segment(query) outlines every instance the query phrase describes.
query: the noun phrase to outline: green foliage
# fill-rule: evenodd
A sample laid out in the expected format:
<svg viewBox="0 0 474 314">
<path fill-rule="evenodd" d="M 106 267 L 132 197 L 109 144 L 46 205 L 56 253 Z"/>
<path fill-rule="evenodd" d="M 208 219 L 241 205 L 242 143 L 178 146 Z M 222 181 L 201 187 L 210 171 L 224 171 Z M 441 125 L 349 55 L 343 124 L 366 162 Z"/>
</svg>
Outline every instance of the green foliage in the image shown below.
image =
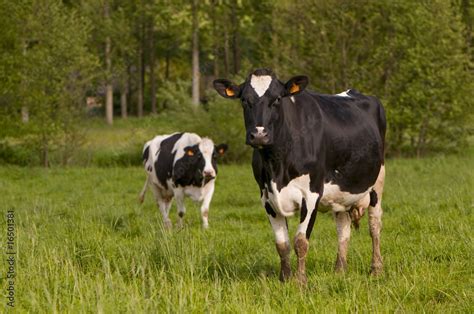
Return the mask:
<svg viewBox="0 0 474 314">
<path fill-rule="evenodd" d="M 14 68 L 15 80 L 0 90 L 1 99 L 6 103 L 4 109 L 9 115 L 10 121 L 5 124 L 8 130 L 14 132 L 5 134 L 11 138 L 27 135 L 28 144 L 33 145 L 41 156 L 42 164 L 49 164 L 49 152 L 62 147 L 65 155 L 71 153 L 75 145 L 79 145 L 80 131 L 76 126 L 83 112 L 85 90 L 90 80 L 95 63 L 95 59 L 87 50 L 86 46 L 89 27 L 86 21 L 77 16 L 74 11 L 68 10 L 58 1 L 43 2 L 39 1 L 30 1 L 10 5 L 12 20 L 8 28 L 15 34 L 11 51 L 3 51 L 5 56 L 9 56 L 7 66 Z M 28 112 L 28 123 L 20 123 L 19 108 Z"/>
<path fill-rule="evenodd" d="M 324 92 L 334 93 L 349 88 L 355 88 L 365 93 L 378 96 L 386 106 L 388 123 L 388 152 L 397 155 L 404 153 L 421 155 L 429 151 L 458 151 L 464 147 L 468 136 L 473 133 L 472 118 L 474 79 L 463 31 L 466 26 L 462 24 L 460 11 L 453 9 L 449 2 L 441 0 L 427 2 L 419 1 L 359 1 L 334 0 L 325 2 L 301 1 L 295 4 L 284 1 L 278 3 L 280 18 L 275 21 L 271 63 L 278 71 L 290 75 L 303 72 L 311 77 L 313 87 Z M 299 23 L 290 23 L 297 15 Z"/>
<path fill-rule="evenodd" d="M 162 229 L 161 216 L 149 190 L 143 205 L 138 205 L 137 198 L 146 177 L 142 167 L 120 168 L 36 168 L 0 167 L 3 208 L 15 208 L 17 243 L 16 311 L 23 312 L 181 313 L 196 312 L 268 313 L 359 312 L 390 313 L 394 312 L 471 313 L 474 308 L 474 296 L 470 279 L 473 272 L 473 175 L 474 159 L 470 158 L 441 157 L 418 160 L 388 160 L 381 247 L 386 272 L 378 278 L 369 277 L 371 241 L 367 228 L 367 217 L 362 218 L 360 230 L 352 232 L 348 258 L 349 270 L 345 275 L 335 275 L 333 270 L 337 247 L 337 240 L 334 222 L 330 214 L 318 214 L 311 240 L 307 260 L 308 288 L 300 289 L 294 281 L 282 285 L 278 280 L 279 258 L 274 245 L 274 237 L 259 198 L 258 188 L 252 176 L 250 166 L 225 165 L 220 167 L 216 183 L 216 190 L 209 212 L 210 230 L 201 229 L 199 206 L 187 201 L 186 227 L 167 232 Z M 299 218 L 289 218 L 290 231 L 294 234 Z M 174 204 L 170 214 L 174 223 L 178 219 Z M 295 270 L 296 257 L 292 252 L 292 266 Z"/>
<path fill-rule="evenodd" d="M 312 89 L 326 93 L 336 93 L 351 87 L 379 97 L 386 107 L 388 123 L 387 150 L 389 155 L 425 155 L 435 152 L 462 151 L 474 133 L 473 62 L 473 4 L 471 0 L 395 1 L 386 0 L 264 1 L 216 0 L 199 1 L 200 70 L 203 107 L 196 110 L 190 107 L 192 14 L 189 1 L 84 0 L 78 1 L 46 1 L 32 0 L 19 2 L 0 0 L 0 142 L 5 151 L 0 155 L 9 157 L 16 146 L 32 146 L 40 158 L 30 158 L 31 163 L 40 160 L 42 164 L 74 164 L 107 163 L 109 153 L 121 160 L 116 164 L 129 164 L 143 138 L 135 139 L 129 149 L 98 149 L 99 158 L 87 146 L 87 130 L 83 129 L 85 95 L 96 96 L 100 102 L 106 82 L 114 88 L 115 109 L 119 108 L 120 91 L 128 102 L 128 113 L 135 114 L 140 92 L 144 91 L 145 112 L 150 106 L 153 89 L 156 96 L 159 116 L 143 120 L 142 125 L 157 120 L 154 128 L 142 127 L 148 130 L 147 136 L 164 132 L 191 131 L 230 143 L 235 150 L 229 151 L 228 161 L 248 160 L 250 151 L 243 146 L 243 126 L 239 106 L 218 98 L 212 88 L 212 80 L 217 77 L 232 77 L 241 82 L 252 69 L 259 67 L 272 67 L 283 81 L 298 73 L 310 76 Z M 20 124 L 22 109 L 27 109 L 31 123 Z M 105 43 L 110 41 L 109 59 L 105 55 Z M 2 160 L 18 160 L 22 159 L 6 157 Z M 166 123 L 166 119 L 172 119 L 177 123 Z"/>
</svg>

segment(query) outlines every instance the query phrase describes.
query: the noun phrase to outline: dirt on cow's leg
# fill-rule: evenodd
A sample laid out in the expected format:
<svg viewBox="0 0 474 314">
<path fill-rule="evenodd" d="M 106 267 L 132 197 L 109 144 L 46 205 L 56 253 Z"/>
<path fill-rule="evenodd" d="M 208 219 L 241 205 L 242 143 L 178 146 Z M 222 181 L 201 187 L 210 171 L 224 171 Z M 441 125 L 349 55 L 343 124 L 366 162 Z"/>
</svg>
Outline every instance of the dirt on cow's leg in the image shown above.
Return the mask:
<svg viewBox="0 0 474 314">
<path fill-rule="evenodd" d="M 306 234 L 299 233 L 296 235 L 295 242 L 295 252 L 297 256 L 297 269 L 296 278 L 299 284 L 304 285 L 308 284 L 307 283 L 307 277 L 305 271 L 305 267 L 306 257 L 309 247 L 309 242 L 305 235 Z"/>
<path fill-rule="evenodd" d="M 291 276 L 290 254 L 291 248 L 290 249 L 290 244 L 286 242 L 282 243 L 276 243 L 276 247 L 280 258 L 281 265 L 279 279 L 283 282 L 287 281 Z"/>
</svg>

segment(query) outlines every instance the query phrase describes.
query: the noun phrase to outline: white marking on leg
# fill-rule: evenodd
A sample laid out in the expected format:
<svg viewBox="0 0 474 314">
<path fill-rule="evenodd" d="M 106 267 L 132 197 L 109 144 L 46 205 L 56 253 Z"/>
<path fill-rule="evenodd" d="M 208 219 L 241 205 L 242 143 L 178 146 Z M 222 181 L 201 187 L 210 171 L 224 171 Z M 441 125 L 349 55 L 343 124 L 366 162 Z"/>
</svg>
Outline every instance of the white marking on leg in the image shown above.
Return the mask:
<svg viewBox="0 0 474 314">
<path fill-rule="evenodd" d="M 272 80 L 272 77 L 268 75 L 264 75 L 260 76 L 252 75 L 251 78 L 250 84 L 259 97 L 263 96 L 269 87 Z"/>
<path fill-rule="evenodd" d="M 338 238 L 338 253 L 336 261 L 336 271 L 344 271 L 347 266 L 347 254 L 348 246 L 350 238 L 351 230 L 351 220 L 349 212 L 334 212 L 334 215 L 336 223 L 336 227 Z"/>
<path fill-rule="evenodd" d="M 276 243 L 287 243 L 289 246 L 289 237 L 285 217 L 281 215 L 276 215 L 276 217 L 273 217 L 269 215 L 269 219 L 274 233 Z"/>
<path fill-rule="evenodd" d="M 201 213 L 203 226 L 206 230 L 209 226 L 208 222 L 208 218 L 210 203 L 212 199 L 214 191 L 215 181 L 213 180 L 207 184 L 210 186 L 208 188 L 206 184 L 206 188 L 208 189 L 204 197 L 204 199 L 201 205 Z"/>
<path fill-rule="evenodd" d="M 305 199 L 306 204 L 307 212 L 305 219 L 298 226 L 296 234 L 302 233 L 302 234 L 306 235 L 310 219 L 316 209 L 316 203 L 319 196 L 319 194 L 317 193 L 310 193 L 308 198 Z"/>
<path fill-rule="evenodd" d="M 380 246 L 380 237 L 382 226 L 382 220 L 381 220 L 383 212 L 381 205 L 383 190 L 384 186 L 385 172 L 385 168 L 382 164 L 374 189 L 377 194 L 377 203 L 375 207 L 369 206 L 368 212 L 369 224 L 369 229 L 372 240 L 372 245 L 373 253 L 372 251 L 371 273 L 375 275 L 380 273 L 383 268 L 383 263 L 381 255 Z"/>
</svg>

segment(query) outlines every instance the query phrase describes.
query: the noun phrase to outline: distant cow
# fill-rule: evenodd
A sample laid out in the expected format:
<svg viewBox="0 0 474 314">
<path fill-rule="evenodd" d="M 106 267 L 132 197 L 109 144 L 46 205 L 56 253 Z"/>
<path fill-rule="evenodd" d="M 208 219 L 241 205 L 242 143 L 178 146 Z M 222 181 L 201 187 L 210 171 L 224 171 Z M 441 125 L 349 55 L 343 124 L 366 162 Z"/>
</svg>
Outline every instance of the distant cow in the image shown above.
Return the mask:
<svg viewBox="0 0 474 314">
<path fill-rule="evenodd" d="M 208 228 L 208 219 L 209 207 L 214 191 L 215 180 L 217 173 L 217 158 L 225 153 L 227 149 L 227 144 L 214 145 L 213 141 L 208 138 L 203 138 L 193 133 L 175 133 L 170 135 L 160 135 L 145 144 L 143 151 L 143 160 L 147 178 L 139 197 L 140 202 L 143 202 L 147 187 L 150 186 L 163 217 L 165 228 L 171 228 L 171 222 L 169 215 L 172 199 L 176 198 L 180 226 L 185 213 L 184 197 L 188 196 L 195 201 L 202 201 L 201 210 L 203 227 Z"/>
<path fill-rule="evenodd" d="M 364 95 L 352 89 L 337 95 L 326 95 L 305 90 L 309 79 L 305 76 L 297 76 L 282 84 L 271 70 L 259 69 L 250 74 L 244 83 L 237 85 L 225 79 L 214 80 L 214 87 L 222 97 L 240 99 L 243 107 L 247 143 L 254 148 L 252 165 L 255 178 L 261 191 L 261 201 L 267 213 L 275 235 L 277 250 L 281 259 L 280 279 L 284 281 L 291 276 L 290 259 L 290 243 L 286 218 L 300 210 L 300 220 L 294 244 L 298 259 L 297 278 L 301 283 L 306 283 L 305 260 L 308 251 L 310 235 L 314 225 L 317 211 L 332 210 L 336 220 L 338 240 L 338 253 L 335 267 L 337 271 L 344 271 L 347 266 L 347 252 L 350 235 L 351 215 L 358 221 L 365 208 L 369 208 L 369 226 L 373 247 L 371 270 L 374 275 L 382 270 L 382 259 L 380 254 L 381 204 L 385 173 L 384 166 L 384 142 L 386 123 L 384 110 L 380 102 L 374 97 Z"/>
</svg>

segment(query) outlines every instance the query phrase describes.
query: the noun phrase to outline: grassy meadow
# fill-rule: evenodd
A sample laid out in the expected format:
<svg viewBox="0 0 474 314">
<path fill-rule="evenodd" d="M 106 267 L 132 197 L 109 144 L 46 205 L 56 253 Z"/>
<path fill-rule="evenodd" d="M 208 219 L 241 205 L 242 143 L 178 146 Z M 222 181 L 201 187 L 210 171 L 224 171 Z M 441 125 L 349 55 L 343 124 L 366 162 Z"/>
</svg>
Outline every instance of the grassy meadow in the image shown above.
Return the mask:
<svg viewBox="0 0 474 314">
<path fill-rule="evenodd" d="M 251 173 L 250 165 L 222 165 L 219 169 L 216 190 L 210 209 L 210 230 L 202 231 L 198 204 L 187 202 L 186 227 L 169 232 L 162 229 L 161 217 L 150 192 L 141 206 L 136 199 L 145 178 L 142 167 L 80 168 L 26 168 L 7 166 L 0 167 L 1 208 L 3 212 L 13 208 L 15 212 L 17 249 L 16 308 L 17 312 L 95 312 L 104 313 L 177 312 L 280 313 L 313 312 L 474 312 L 473 216 L 474 160 L 471 156 L 457 157 L 448 156 L 417 160 L 402 159 L 388 160 L 383 220 L 382 253 L 385 264 L 385 273 L 376 279 L 369 276 L 371 245 L 366 216 L 361 223 L 361 229 L 353 232 L 349 252 L 349 271 L 344 275 L 333 274 L 337 243 L 335 225 L 330 214 L 319 214 L 313 232 L 307 261 L 308 287 L 302 290 L 294 281 L 282 285 L 278 280 L 279 259 L 274 246 L 272 231 L 259 200 L 259 193 Z M 288 220 L 293 237 L 299 219 Z M 6 227 L 2 228 L 0 240 L 5 243 Z M 172 210 L 173 221 L 178 220 L 174 204 Z M 6 280 L 2 273 L 2 285 L 5 292 Z M 293 270 L 296 261 L 292 252 Z"/>
</svg>

